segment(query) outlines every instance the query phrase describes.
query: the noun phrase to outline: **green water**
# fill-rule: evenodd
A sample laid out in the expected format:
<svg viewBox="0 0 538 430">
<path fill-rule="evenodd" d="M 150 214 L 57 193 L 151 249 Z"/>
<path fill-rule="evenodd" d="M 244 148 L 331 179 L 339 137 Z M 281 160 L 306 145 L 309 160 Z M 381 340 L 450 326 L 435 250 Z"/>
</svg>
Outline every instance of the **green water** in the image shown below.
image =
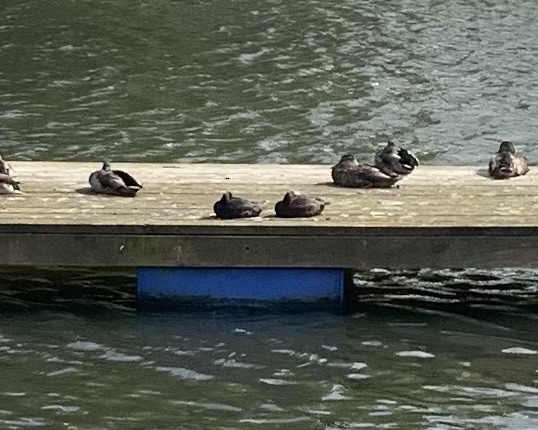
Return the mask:
<svg viewBox="0 0 538 430">
<path fill-rule="evenodd" d="M 136 313 L 133 277 L 85 272 L 54 272 L 8 273 L 0 278 L 0 429 L 48 428 L 89 429 L 428 429 L 535 430 L 538 426 L 538 378 L 537 295 L 538 275 L 530 271 L 419 271 L 395 272 L 375 271 L 355 276 L 360 305 L 352 316 L 340 317 L 326 313 L 278 314 L 260 312 Z"/>
<path fill-rule="evenodd" d="M 538 4 L 534 1 L 278 1 L 3 0 L 0 4 L 0 153 L 13 160 L 100 160 L 205 162 L 332 163 L 345 151 L 369 162 L 377 146 L 392 138 L 415 151 L 425 164 L 484 164 L 501 139 L 510 139 L 533 160 L 537 160 Z M 423 271 L 415 272 L 372 272 L 355 277 L 360 307 L 348 318 L 325 314 L 218 313 L 144 314 L 135 312 L 134 277 L 124 274 L 106 275 L 83 272 L 0 273 L 0 424 L 2 429 L 270 429 L 535 430 L 538 426 L 537 273 L 526 271 Z"/>
<path fill-rule="evenodd" d="M 484 164 L 501 139 L 512 139 L 517 147 L 536 159 L 538 64 L 538 4 L 534 1 L 345 1 L 223 0 L 219 1 L 63 0 L 4 0 L 0 8 L 0 139 L 4 153 L 14 159 L 96 160 L 104 157 L 130 161 L 331 163 L 343 152 L 352 152 L 369 161 L 375 148 L 391 137 L 414 150 L 427 163 Z"/>
</svg>

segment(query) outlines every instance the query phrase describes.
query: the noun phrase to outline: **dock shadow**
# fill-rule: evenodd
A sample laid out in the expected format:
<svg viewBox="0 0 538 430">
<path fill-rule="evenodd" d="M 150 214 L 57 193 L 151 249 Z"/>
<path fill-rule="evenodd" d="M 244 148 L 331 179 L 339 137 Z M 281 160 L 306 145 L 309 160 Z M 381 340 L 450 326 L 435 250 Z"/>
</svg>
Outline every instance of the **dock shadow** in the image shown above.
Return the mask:
<svg viewBox="0 0 538 430">
<path fill-rule="evenodd" d="M 199 217 L 198 219 L 201 220 L 221 220 L 226 221 L 243 220 L 247 219 L 264 218 L 273 218 L 277 217 L 273 214 L 274 215 L 263 215 L 256 217 L 248 217 L 242 218 L 242 217 L 230 219 L 220 218 L 215 215 L 211 215 Z"/>
<path fill-rule="evenodd" d="M 94 191 L 89 187 L 81 187 L 83 188 L 78 188 L 74 190 L 79 193 L 84 195 L 101 196 L 109 198 L 120 197 L 128 197 L 126 196 L 120 196 L 113 194 L 102 193 L 98 193 Z"/>
<path fill-rule="evenodd" d="M 489 179 L 493 179 L 489 174 L 489 169 L 485 168 L 480 168 L 476 170 L 476 175 L 484 177 Z"/>
<path fill-rule="evenodd" d="M 197 218 L 200 220 L 220 220 L 220 218 L 219 218 L 215 215 L 207 215 L 209 216 L 204 216 Z"/>
<path fill-rule="evenodd" d="M 315 183 L 314 186 L 327 186 L 333 188 L 337 188 L 347 190 L 380 190 L 384 189 L 386 190 L 395 189 L 399 189 L 401 188 L 401 184 L 395 184 L 394 186 L 390 187 L 355 187 L 338 185 L 333 182 L 318 182 L 320 183 Z"/>
<path fill-rule="evenodd" d="M 75 189 L 75 191 L 81 194 L 88 195 L 97 195 L 97 193 L 93 191 L 90 187 L 81 187 L 83 188 L 79 188 Z"/>
<path fill-rule="evenodd" d="M 328 181 L 326 182 L 320 182 L 313 184 L 316 186 L 325 186 L 337 188 L 345 188 L 338 185 L 333 182 Z"/>
</svg>

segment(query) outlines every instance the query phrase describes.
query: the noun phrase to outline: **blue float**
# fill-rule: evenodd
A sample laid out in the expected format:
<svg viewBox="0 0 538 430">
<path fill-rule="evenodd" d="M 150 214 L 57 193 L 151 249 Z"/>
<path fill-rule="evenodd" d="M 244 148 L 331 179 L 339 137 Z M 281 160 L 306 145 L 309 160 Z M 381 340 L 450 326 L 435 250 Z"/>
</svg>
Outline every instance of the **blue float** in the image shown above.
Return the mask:
<svg viewBox="0 0 538 430">
<path fill-rule="evenodd" d="M 343 313 L 344 295 L 346 280 L 346 271 L 342 269 L 252 268 L 177 268 L 143 267 L 138 269 L 137 277 L 138 291 L 138 304 L 141 309 L 213 308 L 223 306 L 274 307 L 292 310 L 302 309 L 315 310 L 326 310 Z"/>
</svg>

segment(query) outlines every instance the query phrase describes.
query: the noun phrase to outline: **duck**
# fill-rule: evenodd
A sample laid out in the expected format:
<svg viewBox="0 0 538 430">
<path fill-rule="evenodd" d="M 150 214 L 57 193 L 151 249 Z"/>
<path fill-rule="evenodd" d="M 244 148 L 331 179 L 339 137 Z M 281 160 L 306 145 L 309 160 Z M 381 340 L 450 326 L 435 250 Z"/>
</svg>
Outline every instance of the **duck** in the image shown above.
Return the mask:
<svg viewBox="0 0 538 430">
<path fill-rule="evenodd" d="M 120 170 L 111 170 L 109 161 L 104 161 L 103 164 L 102 169 L 92 173 L 89 178 L 89 182 L 93 191 L 99 193 L 128 197 L 134 197 L 136 194 L 142 187 L 132 176 L 125 172 Z"/>
<path fill-rule="evenodd" d="M 419 164 L 419 159 L 406 149 L 400 147 L 390 140 L 387 145 L 376 153 L 374 164 L 381 172 L 389 176 L 400 175 L 409 175 Z"/>
<path fill-rule="evenodd" d="M 353 155 L 347 154 L 342 156 L 340 161 L 332 167 L 331 173 L 333 181 L 337 186 L 356 188 L 389 188 L 404 177 L 403 175 L 395 174 L 388 175 L 382 172 L 376 167 L 365 164 L 359 164 Z"/>
<path fill-rule="evenodd" d="M 521 154 L 516 152 L 515 148 L 512 142 L 508 141 L 503 141 L 500 145 L 499 150 L 490 158 L 489 165 L 489 174 L 495 179 L 506 179 L 513 177 L 524 175 L 529 171 L 528 163 L 525 157 Z"/>
<path fill-rule="evenodd" d="M 293 191 L 289 191 L 285 195 L 282 201 L 276 203 L 275 208 L 276 216 L 285 218 L 306 217 L 312 217 L 321 214 L 324 208 L 327 203 L 319 198 Z"/>
<path fill-rule="evenodd" d="M 217 217 L 223 219 L 229 219 L 253 217 L 258 217 L 262 210 L 259 204 L 240 197 L 233 196 L 231 192 L 227 192 L 222 195 L 221 199 L 214 204 L 213 209 Z"/>
<path fill-rule="evenodd" d="M 18 181 L 15 181 L 11 175 L 12 173 L 12 169 L 10 165 L 5 161 L 0 154 L 0 194 L 16 194 L 21 192 Z"/>
</svg>

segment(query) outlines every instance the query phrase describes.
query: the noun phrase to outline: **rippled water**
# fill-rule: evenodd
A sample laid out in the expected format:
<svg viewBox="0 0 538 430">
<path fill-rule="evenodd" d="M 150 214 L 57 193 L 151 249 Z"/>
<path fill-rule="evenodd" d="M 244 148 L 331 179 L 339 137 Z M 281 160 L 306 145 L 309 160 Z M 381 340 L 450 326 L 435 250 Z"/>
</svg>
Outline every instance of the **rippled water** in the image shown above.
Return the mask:
<svg viewBox="0 0 538 430">
<path fill-rule="evenodd" d="M 353 315 L 346 317 L 324 314 L 221 313 L 136 313 L 133 277 L 120 274 L 96 275 L 86 272 L 44 272 L 3 274 L 0 295 L 0 428 L 17 429 L 32 427 L 82 429 L 346 429 L 538 429 L 538 295 L 538 275 L 530 271 L 451 271 L 389 272 L 377 270 L 356 275 L 358 307 Z"/>
<path fill-rule="evenodd" d="M 390 137 L 407 145 L 428 163 L 484 163 L 501 139 L 511 139 L 534 159 L 538 159 L 537 134 L 538 33 L 536 27 L 538 4 L 535 0 L 417 1 L 353 0 L 296 2 L 277 0 L 176 1 L 172 0 L 48 0 L 4 1 L 0 7 L 0 132 L 3 152 L 16 159 L 92 160 L 106 156 L 117 160 L 315 163 L 335 161 L 344 150 L 369 160 L 375 148 Z"/>
<path fill-rule="evenodd" d="M 298 2 L 275 0 L 174 1 L 170 0 L 19 0 L 0 3 L 0 151 L 11 159 L 91 160 L 104 158 L 131 161 L 330 163 L 350 150 L 368 161 L 376 147 L 390 137 L 406 144 L 428 163 L 484 164 L 500 139 L 511 139 L 533 159 L 537 159 L 538 42 L 536 1 L 411 1 L 359 0 Z M 389 272 L 378 270 L 356 276 L 358 306 L 354 314 L 345 318 L 328 314 L 214 313 L 149 314 L 136 312 L 133 275 L 83 272 L 2 272 L 0 281 L 0 429 L 32 427 L 78 429 L 354 429 L 517 430 L 538 428 L 538 274 L 528 271 L 449 271 Z"/>
</svg>

